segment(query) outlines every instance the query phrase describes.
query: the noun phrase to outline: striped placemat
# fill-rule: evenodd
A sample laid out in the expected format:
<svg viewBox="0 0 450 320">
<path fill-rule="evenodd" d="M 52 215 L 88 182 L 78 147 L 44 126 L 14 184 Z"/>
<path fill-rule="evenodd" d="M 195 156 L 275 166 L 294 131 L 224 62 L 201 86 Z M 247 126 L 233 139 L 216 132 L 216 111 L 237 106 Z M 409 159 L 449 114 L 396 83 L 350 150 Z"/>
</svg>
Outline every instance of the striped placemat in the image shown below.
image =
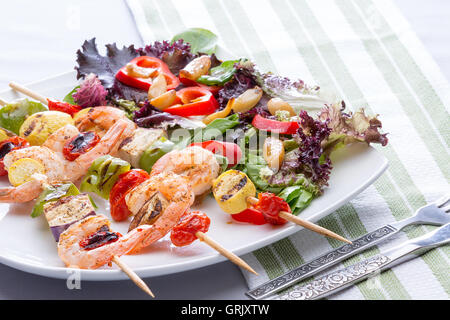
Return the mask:
<svg viewBox="0 0 450 320">
<path fill-rule="evenodd" d="M 351 109 L 365 106 L 370 112 L 380 114 L 385 130 L 389 132 L 389 145 L 378 149 L 388 158 L 390 165 L 386 173 L 371 186 L 346 205 L 319 222 L 323 226 L 352 239 L 385 224 L 407 218 L 418 208 L 436 199 L 449 188 L 450 166 L 449 146 L 450 142 L 450 87 L 437 66 L 412 31 L 408 23 L 391 2 L 386 0 L 244 0 L 213 1 L 209 0 L 129 0 L 128 4 L 135 18 L 144 42 L 166 39 L 189 27 L 203 27 L 219 35 L 221 45 L 237 56 L 252 58 L 263 69 L 329 88 L 342 97 Z M 448 299 L 450 294 L 450 246 L 445 246 L 431 251 L 331 297 L 330 299 Z M 244 271 L 250 289 L 340 245 L 337 241 L 330 240 L 303 229 L 294 235 L 243 256 L 261 276 L 256 277 Z M 405 240 L 424 234 L 434 227 L 414 226 L 380 247 L 390 247 Z M 337 267 L 347 266 L 377 253 L 381 249 L 375 248 L 342 263 Z"/>
</svg>

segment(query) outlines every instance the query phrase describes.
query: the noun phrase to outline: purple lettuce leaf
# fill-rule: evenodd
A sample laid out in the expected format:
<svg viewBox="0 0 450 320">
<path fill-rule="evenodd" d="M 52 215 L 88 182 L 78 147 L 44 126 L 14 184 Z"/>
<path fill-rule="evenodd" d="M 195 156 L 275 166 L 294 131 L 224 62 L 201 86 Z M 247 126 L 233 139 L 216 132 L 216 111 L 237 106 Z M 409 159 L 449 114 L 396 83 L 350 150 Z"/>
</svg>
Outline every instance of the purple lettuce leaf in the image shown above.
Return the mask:
<svg viewBox="0 0 450 320">
<path fill-rule="evenodd" d="M 332 168 L 330 158 L 324 151 L 322 144 L 330 135 L 331 130 L 328 126 L 328 121 L 315 120 L 304 110 L 299 113 L 299 121 L 300 127 L 297 133 L 293 137 L 299 145 L 298 149 L 288 152 L 280 168 L 277 173 L 270 177 L 268 181 L 270 185 L 278 185 L 285 186 L 297 184 L 307 184 L 311 186 L 310 191 L 316 194 L 320 193 L 324 186 L 328 185 L 329 176 Z"/>
<path fill-rule="evenodd" d="M 106 97 L 108 93 L 99 80 L 95 74 L 91 73 L 92 74 L 87 75 L 84 80 L 76 91 L 72 96 L 75 102 L 80 106 L 84 108 L 91 107 L 106 105 Z"/>
<path fill-rule="evenodd" d="M 152 44 L 144 47 L 137 50 L 140 56 L 150 56 L 155 57 L 160 59 L 167 64 L 171 72 L 177 75 L 181 69 L 182 69 L 191 61 L 198 56 L 191 52 L 189 43 L 185 42 L 181 39 L 180 39 L 171 43 L 168 41 L 161 41 L 163 42 L 156 41 Z"/>
<path fill-rule="evenodd" d="M 147 92 L 124 84 L 115 79 L 116 72 L 136 57 L 144 55 L 156 57 L 164 61 L 175 75 L 188 63 L 197 56 L 190 52 L 190 46 L 182 40 L 175 41 L 172 45 L 168 41 L 159 42 L 157 41 L 152 44 L 136 50 L 133 45 L 126 47 L 118 48 L 115 43 L 106 45 L 106 55 L 101 55 L 98 50 L 95 42 L 95 38 L 84 42 L 81 49 L 77 51 L 77 60 L 78 66 L 74 67 L 77 71 L 77 79 L 84 78 L 92 73 L 96 75 L 104 87 L 109 92 L 107 99 L 119 99 L 132 100 L 137 102 L 144 101 L 147 97 Z"/>
</svg>

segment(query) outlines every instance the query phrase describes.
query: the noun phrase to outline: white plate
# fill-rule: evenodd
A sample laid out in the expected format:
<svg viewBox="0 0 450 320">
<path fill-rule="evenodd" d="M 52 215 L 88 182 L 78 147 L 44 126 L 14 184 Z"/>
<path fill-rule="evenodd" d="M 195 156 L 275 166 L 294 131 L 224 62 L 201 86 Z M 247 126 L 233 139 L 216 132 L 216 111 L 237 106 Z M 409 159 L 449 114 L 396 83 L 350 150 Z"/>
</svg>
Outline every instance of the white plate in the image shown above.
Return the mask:
<svg viewBox="0 0 450 320">
<path fill-rule="evenodd" d="M 29 216 L 33 204 L 0 204 L 0 262 L 23 271 L 55 278 L 67 278 L 72 270 L 67 269 L 57 255 L 56 246 L 44 216 L 34 219 Z M 339 208 L 367 187 L 379 177 L 387 167 L 387 159 L 373 148 L 359 144 L 347 147 L 344 153 L 337 154 L 332 161 L 334 165 L 328 187 L 322 196 L 314 200 L 310 206 L 301 213 L 301 217 L 315 222 Z M 142 277 L 147 277 L 173 273 L 201 267 L 225 260 L 225 258 L 198 240 L 188 247 L 179 248 L 171 246 L 170 241 L 167 237 L 137 255 L 123 256 L 122 260 L 130 266 Z M 220 210 L 213 198 L 209 196 L 200 207 L 211 217 L 211 225 L 208 234 L 226 248 L 239 255 L 250 252 L 288 236 L 299 230 L 298 226 L 289 223 L 283 226 L 276 227 L 269 225 L 258 226 L 233 222 L 229 216 Z M 70 72 L 28 85 L 28 87 L 49 97 L 62 98 L 76 85 L 75 72 Z M 80 270 L 82 280 L 116 280 L 128 278 L 115 265 L 95 270 Z M 97 197 L 94 197 L 99 206 L 98 213 L 109 215 L 108 203 Z M 19 94 L 9 90 L 0 93 L 0 97 L 8 101 L 20 98 Z M 113 229 L 125 234 L 129 222 L 117 223 L 113 222 Z M 0 180 L 0 186 L 8 186 L 7 178 Z"/>
</svg>

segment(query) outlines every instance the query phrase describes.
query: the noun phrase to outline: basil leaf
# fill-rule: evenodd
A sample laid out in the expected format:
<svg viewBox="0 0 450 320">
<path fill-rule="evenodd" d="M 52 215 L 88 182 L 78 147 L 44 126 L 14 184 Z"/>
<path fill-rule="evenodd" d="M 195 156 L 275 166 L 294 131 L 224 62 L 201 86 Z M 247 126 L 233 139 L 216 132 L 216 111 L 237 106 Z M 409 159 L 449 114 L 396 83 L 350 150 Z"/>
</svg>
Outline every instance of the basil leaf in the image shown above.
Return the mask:
<svg viewBox="0 0 450 320">
<path fill-rule="evenodd" d="M 235 64 L 239 62 L 239 60 L 229 60 L 225 61 L 217 67 L 211 68 L 209 75 L 204 75 L 199 77 L 196 81 L 203 84 L 210 85 L 223 85 L 230 80 L 231 80 L 236 71 Z"/>
<path fill-rule="evenodd" d="M 79 86 L 77 86 L 67 94 L 63 99 L 63 101 L 73 105 L 77 105 L 73 98 L 73 94 L 81 87 Z"/>
<path fill-rule="evenodd" d="M 171 43 L 175 42 L 177 40 L 181 39 L 190 44 L 192 53 L 197 53 L 202 52 L 200 53 L 213 54 L 216 50 L 218 38 L 217 35 L 206 29 L 200 28 L 190 28 L 185 31 L 180 33 L 176 35 L 172 38 Z"/>
</svg>

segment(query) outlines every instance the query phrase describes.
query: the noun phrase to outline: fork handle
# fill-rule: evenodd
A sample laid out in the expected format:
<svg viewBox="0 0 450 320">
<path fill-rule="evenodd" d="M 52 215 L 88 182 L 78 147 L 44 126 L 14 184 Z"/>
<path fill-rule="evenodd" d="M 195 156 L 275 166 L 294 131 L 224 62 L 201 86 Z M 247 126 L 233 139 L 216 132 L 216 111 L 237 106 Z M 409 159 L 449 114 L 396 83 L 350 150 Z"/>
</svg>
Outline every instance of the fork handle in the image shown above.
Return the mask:
<svg viewBox="0 0 450 320">
<path fill-rule="evenodd" d="M 355 240 L 350 244 L 346 244 L 319 257 L 294 269 L 287 273 L 263 284 L 245 293 L 253 299 L 262 299 L 271 295 L 315 274 L 336 264 L 368 248 L 373 246 L 391 236 L 400 230 L 390 225 L 386 225 Z"/>
</svg>

